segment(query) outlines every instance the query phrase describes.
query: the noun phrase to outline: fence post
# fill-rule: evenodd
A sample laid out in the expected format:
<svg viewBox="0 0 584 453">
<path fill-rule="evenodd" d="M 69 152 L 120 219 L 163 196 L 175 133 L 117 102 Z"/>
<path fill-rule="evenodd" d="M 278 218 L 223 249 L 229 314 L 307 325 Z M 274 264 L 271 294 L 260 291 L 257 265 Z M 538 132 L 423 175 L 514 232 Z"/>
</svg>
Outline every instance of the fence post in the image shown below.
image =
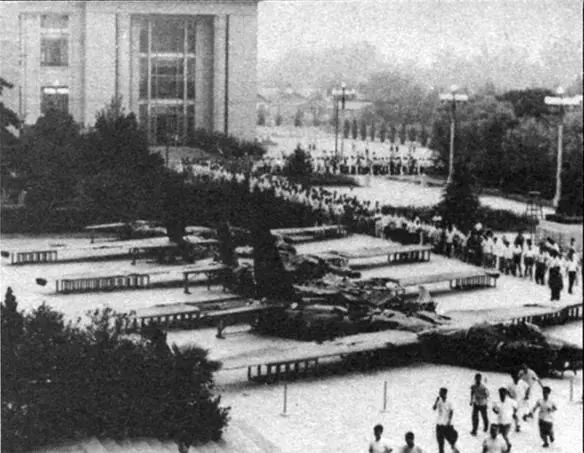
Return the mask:
<svg viewBox="0 0 584 453">
<path fill-rule="evenodd" d="M 573 402 L 574 384 L 574 380 L 573 376 L 570 380 L 570 402 Z"/>
<path fill-rule="evenodd" d="M 284 416 L 284 417 L 288 415 L 287 412 L 287 384 L 284 384 L 283 395 L 283 411 L 280 416 Z"/>
<path fill-rule="evenodd" d="M 384 413 L 387 411 L 387 381 L 384 381 L 383 394 L 383 404 L 382 406 L 383 408 L 381 412 Z"/>
</svg>

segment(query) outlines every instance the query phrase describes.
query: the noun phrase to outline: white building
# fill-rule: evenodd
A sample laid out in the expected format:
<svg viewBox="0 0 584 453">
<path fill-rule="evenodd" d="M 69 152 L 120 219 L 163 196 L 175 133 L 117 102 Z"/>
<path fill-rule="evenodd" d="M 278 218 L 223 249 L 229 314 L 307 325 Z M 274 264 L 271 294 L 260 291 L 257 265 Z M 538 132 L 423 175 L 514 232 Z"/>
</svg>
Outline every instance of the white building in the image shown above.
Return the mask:
<svg viewBox="0 0 584 453">
<path fill-rule="evenodd" d="M 0 77 L 14 84 L 14 88 L 4 90 L 3 102 L 19 114 L 26 124 L 32 124 L 50 107 L 68 111 L 76 121 L 86 126 L 92 126 L 96 114 L 116 96 L 121 96 L 126 111 L 132 111 L 148 130 L 151 143 L 160 143 L 169 135 L 182 137 L 196 128 L 225 132 L 250 141 L 255 137 L 256 112 L 257 12 L 258 0 L 193 0 L 121 1 L 93 1 L 0 1 Z"/>
</svg>

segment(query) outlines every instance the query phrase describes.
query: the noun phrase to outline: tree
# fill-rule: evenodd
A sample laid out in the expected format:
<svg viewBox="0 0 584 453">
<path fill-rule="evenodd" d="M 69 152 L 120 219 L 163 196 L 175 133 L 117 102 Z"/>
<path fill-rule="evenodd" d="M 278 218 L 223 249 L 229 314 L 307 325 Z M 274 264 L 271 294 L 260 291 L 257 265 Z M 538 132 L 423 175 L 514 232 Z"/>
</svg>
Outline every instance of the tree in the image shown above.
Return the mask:
<svg viewBox="0 0 584 453">
<path fill-rule="evenodd" d="M 417 129 L 413 126 L 411 126 L 408 131 L 408 140 L 411 142 L 415 142 L 415 141 L 417 137 Z"/>
<path fill-rule="evenodd" d="M 503 141 L 508 130 L 514 127 L 517 123 L 511 104 L 499 101 L 490 95 L 480 98 L 475 98 L 470 102 L 458 105 L 456 110 L 455 159 L 465 160 L 469 158 L 473 161 L 473 170 L 481 185 L 500 188 L 504 179 L 504 174 L 508 169 L 506 165 L 500 165 L 506 158 L 503 152 Z M 438 110 L 433 126 L 431 148 L 438 152 L 445 168 L 448 168 L 450 141 L 450 129 L 451 117 L 450 106 L 442 105 Z"/>
<path fill-rule="evenodd" d="M 40 117 L 35 125 L 22 136 L 22 144 L 18 153 L 14 155 L 11 164 L 14 170 L 24 178 L 28 191 L 26 202 L 38 212 L 45 212 L 59 204 L 72 202 L 78 196 L 77 178 L 84 165 L 80 150 L 84 147 L 79 127 L 70 115 L 54 110 L 49 110 L 45 115 Z"/>
<path fill-rule="evenodd" d="M 385 122 L 382 122 L 379 133 L 380 141 L 382 143 L 384 143 L 386 139 L 387 131 L 387 127 Z"/>
<path fill-rule="evenodd" d="M 361 120 L 360 125 L 360 136 L 363 141 L 367 139 L 367 123 L 363 120 Z"/>
<path fill-rule="evenodd" d="M 552 128 L 533 117 L 523 117 L 517 126 L 507 131 L 502 142 L 502 158 L 499 164 L 502 168 L 497 171 L 500 182 L 500 187 L 506 191 L 524 193 L 531 191 L 540 191 L 543 197 L 549 199 L 553 197 L 555 189 L 555 154 L 556 146 Z"/>
<path fill-rule="evenodd" d="M 132 340 L 123 334 L 124 317 L 108 309 L 89 312 L 89 325 L 84 327 L 77 323 L 66 322 L 62 314 L 43 304 L 23 318 L 23 334 L 8 345 L 1 344 L 4 352 L 8 346 L 18 351 L 18 361 L 2 353 L 2 434 L 3 448 L 7 451 L 24 451 L 52 444 L 90 437 L 122 439 L 129 437 L 154 437 L 192 443 L 219 439 L 228 419 L 228 408 L 221 407 L 219 397 L 215 395 L 213 374 L 221 364 L 208 360 L 206 351 L 196 347 L 180 350 L 176 347 L 168 348 L 164 335 Z M 9 309 L 5 301 L 2 311 Z"/>
<path fill-rule="evenodd" d="M 0 102 L 0 154 L 3 160 L 10 165 L 15 151 L 14 149 L 19 141 L 11 129 L 19 129 L 20 125 L 20 121 L 17 114 L 12 110 L 5 106 L 4 102 Z M 3 89 L 12 89 L 13 85 L 1 77 L 0 78 L 0 96 L 3 96 Z"/>
<path fill-rule="evenodd" d="M 358 126 L 357 119 L 355 118 L 353 118 L 352 125 L 352 137 L 353 139 L 357 139 L 358 137 Z"/>
<path fill-rule="evenodd" d="M 159 154 L 152 154 L 149 149 L 146 133 L 139 125 L 134 113 L 127 114 L 122 107 L 121 98 L 114 98 L 108 106 L 98 112 L 94 129 L 84 136 L 84 151 L 81 168 L 83 179 L 82 184 L 87 205 L 99 212 L 108 212 L 116 218 L 129 220 L 154 214 L 158 207 L 155 202 L 161 189 L 164 162 Z"/>
<path fill-rule="evenodd" d="M 373 123 L 371 124 L 370 133 L 371 141 L 375 141 L 376 133 L 375 123 Z"/>
<path fill-rule="evenodd" d="M 469 161 L 463 162 L 458 161 L 455 166 L 452 182 L 445 188 L 442 200 L 438 208 L 445 222 L 454 225 L 463 232 L 470 230 L 476 222 L 479 212 L 480 202 L 475 187 L 475 182 Z"/>
<path fill-rule="evenodd" d="M 549 113 L 549 109 L 543 100 L 547 96 L 555 96 L 552 90 L 540 88 L 532 88 L 534 89 L 516 90 L 512 90 L 505 93 L 497 99 L 502 101 L 511 103 L 516 117 L 521 118 L 525 116 L 539 118 Z"/>
<path fill-rule="evenodd" d="M 303 123 L 303 113 L 301 110 L 297 110 L 297 111 L 294 118 L 294 126 L 297 127 L 302 127 Z"/>
<path fill-rule="evenodd" d="M 351 132 L 351 122 L 348 120 L 350 119 L 345 119 L 343 131 L 344 137 L 346 139 L 348 139 Z"/>
<path fill-rule="evenodd" d="M 271 233 L 269 229 L 261 219 L 262 213 L 257 212 L 258 215 L 252 236 L 253 246 L 254 272 L 256 284 L 256 297 L 259 299 L 266 298 L 273 301 L 291 301 L 294 297 L 294 291 L 290 275 L 286 272 L 280 256 L 276 246 L 276 239 Z"/>
<path fill-rule="evenodd" d="M 394 144 L 396 143 L 397 131 L 396 127 L 393 124 L 390 128 L 390 140 L 392 144 Z"/>
<path fill-rule="evenodd" d="M 257 125 L 260 126 L 265 126 L 266 122 L 266 115 L 264 110 L 263 109 L 259 109 L 257 115 Z"/>
<path fill-rule="evenodd" d="M 298 145 L 294 152 L 288 156 L 287 155 L 284 171 L 285 174 L 290 177 L 304 177 L 310 175 L 312 172 L 312 166 L 310 160 L 310 155 L 305 151 Z"/>
<path fill-rule="evenodd" d="M 426 127 L 427 126 L 422 125 L 419 138 L 421 146 L 425 147 L 427 146 L 429 137 L 428 136 L 428 131 Z"/>
<path fill-rule="evenodd" d="M 407 133 L 406 135 L 407 129 L 407 127 L 405 123 L 402 123 L 399 134 L 400 143 L 403 144 L 401 145 L 405 144 Z"/>
<path fill-rule="evenodd" d="M 583 121 L 582 114 L 578 112 L 575 112 L 566 114 L 564 122 L 565 123 L 564 146 L 564 155 L 562 176 L 562 187 L 560 199 L 557 211 L 559 214 L 569 216 L 582 216 L 584 187 L 583 186 L 583 169 L 584 165 L 583 158 L 584 141 L 583 136 Z"/>
</svg>

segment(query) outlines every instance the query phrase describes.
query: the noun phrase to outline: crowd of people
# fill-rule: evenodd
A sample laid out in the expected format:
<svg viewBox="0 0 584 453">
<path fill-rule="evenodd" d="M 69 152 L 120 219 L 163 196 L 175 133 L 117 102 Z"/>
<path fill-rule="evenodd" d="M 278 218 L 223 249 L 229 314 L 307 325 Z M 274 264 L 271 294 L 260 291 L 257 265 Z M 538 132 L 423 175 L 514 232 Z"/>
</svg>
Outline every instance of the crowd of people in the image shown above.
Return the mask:
<svg viewBox="0 0 584 453">
<path fill-rule="evenodd" d="M 405 244 L 419 243 L 432 245 L 434 251 L 472 264 L 531 281 L 539 285 L 549 285 L 552 301 L 559 301 L 564 286 L 571 295 L 578 280 L 584 281 L 581 255 L 576 249 L 575 239 L 563 250 L 551 237 L 537 244 L 531 236 L 520 231 L 512 239 L 505 234 L 497 235 L 479 223 L 470 231 L 465 233 L 453 225 L 444 225 L 441 218 L 435 217 L 429 222 L 423 222 L 419 217 L 397 214 L 375 202 L 359 199 L 350 192 L 341 194 L 334 190 L 304 186 L 290 181 L 282 176 L 264 172 L 257 168 L 247 175 L 243 172 L 230 172 L 219 163 L 190 164 L 188 171 L 193 174 L 204 174 L 215 180 L 236 180 L 241 183 L 249 176 L 250 190 L 273 191 L 276 197 L 309 206 L 314 213 L 317 224 L 344 224 L 350 231 L 377 236 Z"/>
<path fill-rule="evenodd" d="M 322 150 L 317 150 L 315 145 L 309 144 L 308 149 L 313 173 L 360 175 L 372 174 L 377 175 L 416 175 L 423 174 L 425 170 L 432 165 L 432 161 L 424 154 L 419 153 L 415 145 L 409 145 L 405 151 L 396 145 L 392 145 L 382 151 L 371 151 L 366 147 L 362 149 L 357 149 L 353 146 L 351 151 L 340 156 L 336 155 L 334 151 Z M 264 173 L 281 174 L 284 170 L 286 159 L 284 155 L 273 155 L 265 157 L 256 163 L 256 169 Z"/>
<path fill-rule="evenodd" d="M 472 408 L 471 423 L 472 428 L 470 434 L 477 437 L 480 413 L 482 420 L 483 433 L 488 433 L 482 443 L 482 453 L 509 453 L 512 448 L 511 438 L 513 432 L 521 433 L 521 423 L 527 423 L 538 411 L 538 423 L 539 435 L 545 448 L 555 441 L 554 419 L 558 406 L 550 396 L 552 392 L 550 387 L 544 386 L 535 372 L 524 364 L 521 369 L 511 375 L 512 379 L 506 387 L 500 387 L 497 392 L 498 397 L 491 401 L 491 394 L 481 374 L 477 373 L 470 388 L 470 399 L 469 404 Z M 448 397 L 448 388 L 441 388 L 432 408 L 436 415 L 436 423 L 435 432 L 439 453 L 444 453 L 447 442 L 454 453 L 459 452 L 457 445 L 459 434 L 453 425 L 454 408 Z M 376 425 L 373 430 L 374 436 L 369 446 L 369 453 L 387 453 L 394 452 L 390 442 L 383 436 L 383 425 Z M 409 431 L 405 436 L 405 445 L 397 449 L 395 453 L 423 453 L 423 449 L 415 444 L 415 434 Z M 532 398 L 536 384 L 542 388 L 542 398 Z M 488 416 L 492 412 L 494 420 L 490 421 Z"/>
</svg>

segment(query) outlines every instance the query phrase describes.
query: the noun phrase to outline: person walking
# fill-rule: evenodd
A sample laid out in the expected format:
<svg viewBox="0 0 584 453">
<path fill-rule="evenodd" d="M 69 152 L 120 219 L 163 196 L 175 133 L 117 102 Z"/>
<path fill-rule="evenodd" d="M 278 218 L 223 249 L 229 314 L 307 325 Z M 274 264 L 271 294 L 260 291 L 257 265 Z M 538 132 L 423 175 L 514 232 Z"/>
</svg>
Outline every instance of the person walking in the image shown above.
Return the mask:
<svg viewBox="0 0 584 453">
<path fill-rule="evenodd" d="M 452 405 L 447 399 L 448 392 L 447 388 L 441 388 L 433 406 L 433 410 L 438 412 L 437 413 L 436 436 L 439 449 L 439 453 L 444 453 L 444 445 L 446 440 L 449 443 L 452 449 L 453 453 L 460 453 L 456 446 L 458 435 L 452 424 L 452 420 L 454 412 Z"/>
<path fill-rule="evenodd" d="M 526 241 L 526 247 L 524 251 L 524 263 L 525 267 L 524 278 L 528 276 L 532 282 L 534 278 L 533 270 L 535 262 L 535 251 L 533 247 L 531 239 Z"/>
<path fill-rule="evenodd" d="M 576 281 L 577 274 L 578 270 L 578 262 L 576 258 L 576 253 L 570 250 L 567 257 L 566 269 L 568 276 L 568 293 L 573 295 L 573 288 Z"/>
<path fill-rule="evenodd" d="M 505 239 L 503 239 L 504 249 L 503 247 L 504 267 L 504 271 L 505 275 L 509 275 L 513 270 L 513 250 L 511 247 L 510 243 Z"/>
<path fill-rule="evenodd" d="M 505 453 L 507 448 L 506 444 L 499 436 L 499 429 L 497 424 L 493 424 L 490 428 L 489 436 L 483 441 L 482 453 Z"/>
<path fill-rule="evenodd" d="M 476 436 L 479 422 L 479 412 L 483 421 L 483 428 L 484 432 L 488 431 L 489 422 L 488 417 L 488 408 L 489 392 L 485 385 L 482 382 L 482 375 L 478 372 L 475 376 L 475 382 L 471 387 L 470 404 L 472 408 L 472 415 L 471 419 L 472 423 L 472 428 L 471 435 Z"/>
<path fill-rule="evenodd" d="M 560 301 L 560 295 L 563 288 L 563 279 L 561 271 L 561 263 L 558 252 L 552 251 L 552 256 L 551 260 L 549 264 L 549 268 L 548 285 L 551 291 L 551 301 Z"/>
<path fill-rule="evenodd" d="M 522 277 L 522 261 L 523 249 L 522 242 L 520 246 L 520 244 L 516 241 L 512 249 L 512 275 Z"/>
<path fill-rule="evenodd" d="M 497 422 L 499 431 L 501 434 L 507 445 L 507 453 L 511 450 L 512 445 L 509 440 L 509 435 L 513 422 L 516 421 L 517 415 L 517 403 L 512 399 L 507 397 L 507 390 L 502 386 L 499 390 L 499 401 L 494 403 L 493 410 L 497 415 Z"/>
<path fill-rule="evenodd" d="M 521 368 L 518 373 L 519 379 L 524 381 L 528 385 L 524 396 L 524 400 L 529 400 L 534 386 L 537 383 L 543 390 L 543 385 L 541 381 L 536 372 L 532 369 L 525 363 L 523 363 Z"/>
<path fill-rule="evenodd" d="M 538 251 L 535 256 L 535 283 L 541 285 L 545 285 L 545 279 L 546 267 L 549 257 L 549 253 L 546 248 L 541 244 Z"/>
<path fill-rule="evenodd" d="M 452 257 L 453 248 L 455 235 L 455 232 L 452 224 L 449 224 L 448 227 L 445 232 L 446 255 L 448 257 Z"/>
<path fill-rule="evenodd" d="M 515 420 L 515 431 L 519 433 L 521 429 L 520 424 L 520 413 L 525 406 L 526 402 L 524 396 L 526 391 L 527 385 L 525 381 L 519 378 L 518 373 L 512 373 L 512 381 L 506 388 L 509 398 L 513 399 L 517 404 L 517 417 Z"/>
<path fill-rule="evenodd" d="M 390 453 L 394 450 L 389 446 L 389 444 L 383 437 L 383 433 L 384 429 L 381 424 L 374 425 L 374 439 L 370 442 L 369 449 L 369 453 Z"/>
<path fill-rule="evenodd" d="M 415 445 L 415 437 L 413 432 L 407 432 L 405 435 L 405 439 L 406 445 L 400 448 L 401 449 L 397 452 L 400 453 L 424 453 L 422 449 L 418 446 Z"/>
<path fill-rule="evenodd" d="M 554 418 L 554 414 L 557 410 L 557 407 L 554 401 L 550 400 L 549 396 L 551 392 L 551 388 L 546 385 L 543 389 L 543 397 L 539 399 L 533 409 L 523 418 L 532 417 L 535 411 L 539 409 L 539 418 L 538 423 L 540 436 L 543 441 L 543 447 L 547 448 L 549 445 L 548 440 L 553 443 L 555 439 L 553 427 Z"/>
</svg>

